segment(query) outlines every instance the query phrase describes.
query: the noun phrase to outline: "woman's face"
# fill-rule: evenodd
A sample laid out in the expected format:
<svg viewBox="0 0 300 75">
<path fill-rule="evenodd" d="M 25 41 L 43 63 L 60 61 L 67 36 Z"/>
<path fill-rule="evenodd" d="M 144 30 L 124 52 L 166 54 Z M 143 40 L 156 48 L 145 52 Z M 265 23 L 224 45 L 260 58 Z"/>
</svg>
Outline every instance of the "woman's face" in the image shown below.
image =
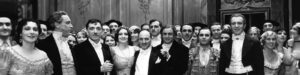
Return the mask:
<svg viewBox="0 0 300 75">
<path fill-rule="evenodd" d="M 87 40 L 87 38 L 84 34 L 83 32 L 79 32 L 77 35 L 77 39 L 78 43 L 81 43 Z"/>
<path fill-rule="evenodd" d="M 74 36 L 70 35 L 68 38 L 68 43 L 73 46 L 77 45 L 76 44 L 76 38 Z"/>
<path fill-rule="evenodd" d="M 266 48 L 273 49 L 275 48 L 276 42 L 276 36 L 274 35 L 270 35 L 266 37 L 265 40 L 265 44 L 264 44 Z"/>
<path fill-rule="evenodd" d="M 258 40 L 259 39 L 259 35 L 256 30 L 250 30 L 249 32 L 249 36 L 254 39 Z"/>
<path fill-rule="evenodd" d="M 198 37 L 197 33 L 194 33 L 191 39 L 192 39 L 193 44 L 197 44 L 197 35 Z"/>
<path fill-rule="evenodd" d="M 278 31 L 277 36 L 277 42 L 280 43 L 284 43 L 286 41 L 287 37 L 286 33 L 283 29 L 282 31 Z"/>
<path fill-rule="evenodd" d="M 23 39 L 23 43 L 24 42 L 34 43 L 37 39 L 39 35 L 37 23 L 33 22 L 29 21 L 31 22 L 27 22 L 27 26 L 26 24 L 22 29 L 22 33 L 20 34 L 22 39 Z"/>
<path fill-rule="evenodd" d="M 123 29 L 121 29 L 118 34 L 118 41 L 121 43 L 127 43 L 128 41 L 129 34 L 128 34 L 127 30 Z"/>
<path fill-rule="evenodd" d="M 111 36 L 107 36 L 105 40 L 105 44 L 111 47 L 114 46 L 115 46 L 115 41 Z"/>
<path fill-rule="evenodd" d="M 138 32 L 136 32 L 132 31 L 131 37 L 131 41 L 133 41 L 133 42 L 138 40 Z"/>
<path fill-rule="evenodd" d="M 225 33 L 222 33 L 221 36 L 221 43 L 223 43 L 227 41 L 230 37 L 230 35 Z"/>
</svg>

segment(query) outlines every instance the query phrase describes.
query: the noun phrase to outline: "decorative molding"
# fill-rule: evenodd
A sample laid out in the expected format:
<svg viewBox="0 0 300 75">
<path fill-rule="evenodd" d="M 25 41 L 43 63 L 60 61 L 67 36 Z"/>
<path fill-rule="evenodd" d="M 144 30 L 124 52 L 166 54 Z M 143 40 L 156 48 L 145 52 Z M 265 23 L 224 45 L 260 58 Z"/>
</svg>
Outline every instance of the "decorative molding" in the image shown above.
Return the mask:
<svg viewBox="0 0 300 75">
<path fill-rule="evenodd" d="M 152 0 L 138 0 L 140 4 L 139 8 L 143 11 L 144 15 L 145 22 L 149 19 L 150 13 L 150 7 Z"/>
</svg>

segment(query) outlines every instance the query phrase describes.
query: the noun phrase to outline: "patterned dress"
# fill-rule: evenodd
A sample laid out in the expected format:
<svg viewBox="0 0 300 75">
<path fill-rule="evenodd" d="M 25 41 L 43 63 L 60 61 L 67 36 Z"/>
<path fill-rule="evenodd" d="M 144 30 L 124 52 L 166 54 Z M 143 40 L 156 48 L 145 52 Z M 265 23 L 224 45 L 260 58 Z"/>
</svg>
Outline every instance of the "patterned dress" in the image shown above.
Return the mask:
<svg viewBox="0 0 300 75">
<path fill-rule="evenodd" d="M 193 49 L 195 54 L 193 54 L 192 64 L 191 75 L 218 75 L 217 67 L 218 63 L 218 54 L 219 54 L 217 50 L 213 48 L 209 47 L 211 48 L 204 49 L 201 47 L 199 46 Z"/>
<path fill-rule="evenodd" d="M 2 51 L 2 54 L 0 54 L 0 75 L 51 75 L 53 72 L 53 66 L 51 62 L 48 57 L 43 58 L 38 60 L 35 60 L 29 59 L 23 56 L 19 53 L 13 48 L 9 49 L 11 50 Z M 41 54 L 45 54 L 47 53 L 43 53 Z M 42 56 L 46 56 L 48 55 L 44 55 Z"/>
<path fill-rule="evenodd" d="M 113 47 L 112 46 L 111 50 L 114 62 L 113 61 L 114 67 L 116 70 L 116 74 L 119 75 L 130 75 L 130 71 L 133 64 L 134 60 L 135 47 L 131 46 L 128 47 L 126 53 L 127 55 L 127 53 L 131 56 L 124 56 L 125 53 L 122 53 L 117 46 Z"/>
</svg>

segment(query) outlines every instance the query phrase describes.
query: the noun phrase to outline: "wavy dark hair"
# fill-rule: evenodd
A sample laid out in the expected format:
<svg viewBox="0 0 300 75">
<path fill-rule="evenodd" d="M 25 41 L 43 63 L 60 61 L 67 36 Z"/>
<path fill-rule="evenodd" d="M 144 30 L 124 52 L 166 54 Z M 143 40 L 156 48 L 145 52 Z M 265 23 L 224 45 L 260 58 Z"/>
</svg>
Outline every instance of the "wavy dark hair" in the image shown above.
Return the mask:
<svg viewBox="0 0 300 75">
<path fill-rule="evenodd" d="M 24 19 L 20 21 L 16 27 L 14 38 L 13 38 L 16 42 L 18 44 L 22 46 L 22 44 L 20 40 L 21 39 L 23 38 L 19 35 L 22 33 L 23 29 L 23 27 L 27 25 L 29 23 L 27 22 L 32 22 L 36 23 L 38 30 L 38 35 L 40 35 L 41 31 L 40 24 L 37 20 L 29 19 Z"/>
<path fill-rule="evenodd" d="M 127 41 L 128 45 L 131 45 L 132 43 L 131 39 L 131 35 L 130 31 L 126 28 L 125 27 L 121 27 L 119 28 L 118 29 L 116 33 L 115 32 L 115 37 L 114 38 L 116 42 L 120 42 L 119 41 L 118 39 L 120 30 L 125 29 L 127 31 L 128 35 L 128 43 Z"/>
</svg>

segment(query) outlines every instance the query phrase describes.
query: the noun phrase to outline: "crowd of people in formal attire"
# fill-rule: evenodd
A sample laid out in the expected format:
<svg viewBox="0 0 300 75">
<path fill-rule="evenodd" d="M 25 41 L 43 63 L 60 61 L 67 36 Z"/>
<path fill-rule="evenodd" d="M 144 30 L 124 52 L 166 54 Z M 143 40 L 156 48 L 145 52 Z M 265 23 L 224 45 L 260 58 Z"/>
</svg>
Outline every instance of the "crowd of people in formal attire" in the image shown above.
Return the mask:
<svg viewBox="0 0 300 75">
<path fill-rule="evenodd" d="M 267 20 L 262 24 L 262 29 L 255 27 L 248 27 L 246 18 L 241 13 L 232 14 L 230 20 L 230 24 L 223 24 L 216 22 L 209 25 L 198 22 L 180 25 L 164 25 L 160 20 L 152 19 L 147 23 L 140 25 L 130 25 L 127 27 L 117 20 L 111 20 L 104 22 L 97 19 L 89 19 L 82 30 L 76 33 L 71 32 L 73 27 L 69 15 L 64 11 L 55 11 L 46 21 L 30 19 L 24 19 L 17 23 L 12 23 L 11 19 L 7 17 L 0 17 L 0 75 L 300 75 L 299 63 L 300 57 L 300 22 L 296 22 L 288 31 L 277 25 L 277 21 Z"/>
</svg>

